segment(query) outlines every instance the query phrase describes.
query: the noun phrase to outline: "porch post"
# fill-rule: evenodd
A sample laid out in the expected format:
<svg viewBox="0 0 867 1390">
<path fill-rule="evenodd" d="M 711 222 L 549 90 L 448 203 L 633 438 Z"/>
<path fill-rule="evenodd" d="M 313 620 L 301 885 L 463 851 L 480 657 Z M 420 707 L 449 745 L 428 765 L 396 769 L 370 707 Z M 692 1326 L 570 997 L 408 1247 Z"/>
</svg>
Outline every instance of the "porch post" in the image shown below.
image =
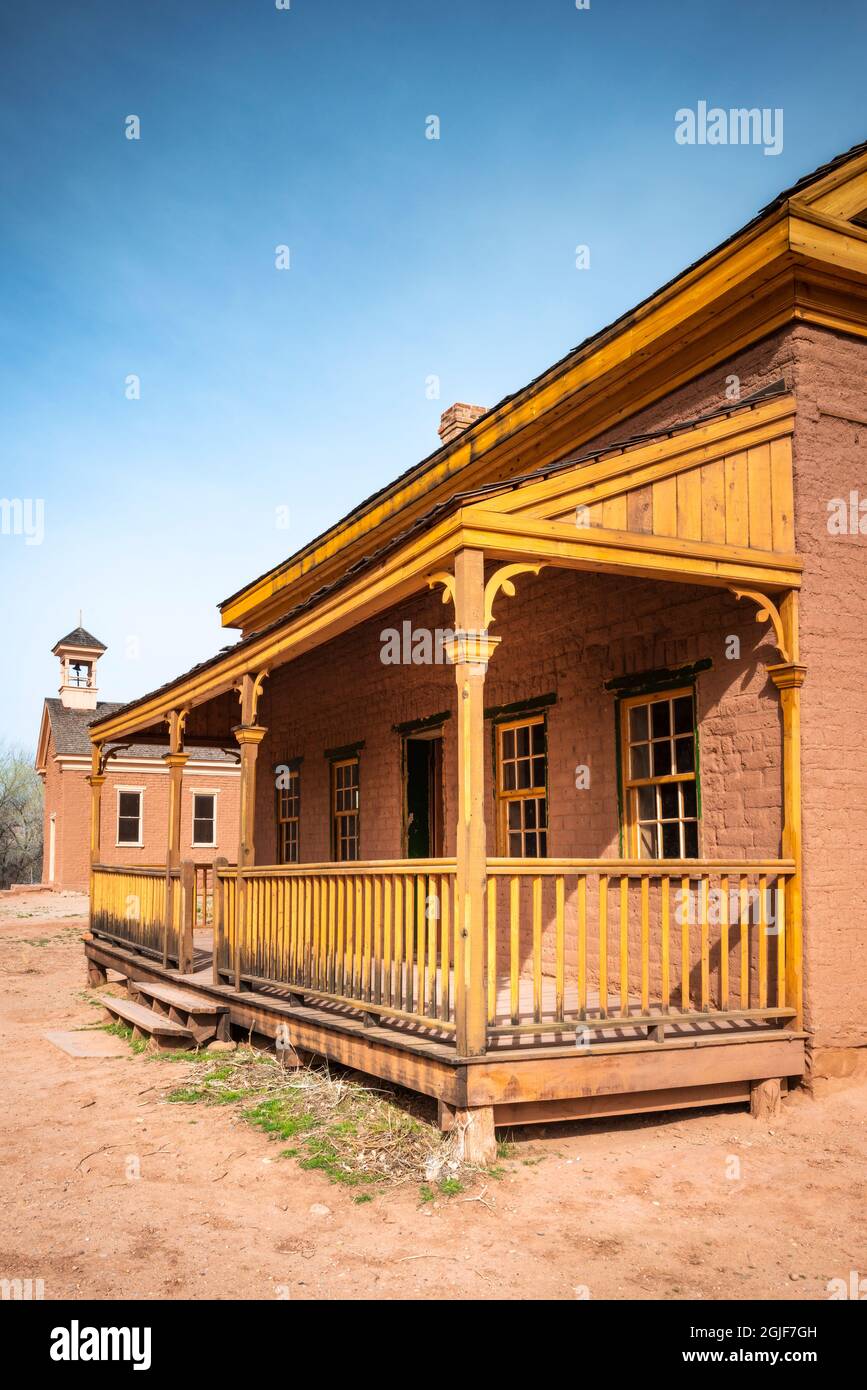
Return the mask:
<svg viewBox="0 0 867 1390">
<path fill-rule="evenodd" d="M 802 905 L 801 730 L 800 690 L 806 676 L 806 667 L 799 662 L 798 595 L 794 589 L 786 595 L 780 605 L 786 651 L 791 660 L 769 667 L 768 672 L 780 695 L 783 729 L 783 799 L 782 854 L 795 861 L 795 870 L 786 887 L 786 1004 L 797 1011 L 792 1025 L 800 1030 L 803 1026 Z"/>
<path fill-rule="evenodd" d="M 233 731 L 240 748 L 240 800 L 235 944 L 233 967 L 235 989 L 241 990 L 241 945 L 244 935 L 247 901 L 246 882 L 243 871 L 255 864 L 255 831 L 256 765 L 259 745 L 268 730 L 254 723 L 236 726 Z"/>
<path fill-rule="evenodd" d="M 161 757 L 169 771 L 169 801 L 167 838 L 165 908 L 165 920 L 163 938 L 163 965 L 167 968 L 169 961 L 169 945 L 174 919 L 174 894 L 181 891 L 178 877 L 181 859 L 180 850 L 183 771 L 189 757 L 183 750 L 183 733 L 186 713 L 173 710 L 168 718 L 169 728 L 169 752 Z M 178 944 L 178 968 L 183 971 L 183 953 L 180 940 Z"/>
<path fill-rule="evenodd" d="M 455 667 L 458 702 L 458 815 L 456 845 L 455 924 L 454 960 L 456 1043 L 458 1056 L 482 1055 L 486 1050 L 484 915 L 487 848 L 484 799 L 484 687 L 488 662 L 500 639 L 488 637 L 485 624 L 484 554 L 477 550 L 462 550 L 455 556 L 454 597 L 456 628 L 453 640 L 448 645 L 446 654 Z"/>
<path fill-rule="evenodd" d="M 94 745 L 92 752 L 92 770 L 87 780 L 91 788 L 90 860 L 91 866 L 99 862 L 101 838 L 101 791 L 106 779 L 105 773 L 101 769 L 101 757 L 99 745 Z"/>
</svg>

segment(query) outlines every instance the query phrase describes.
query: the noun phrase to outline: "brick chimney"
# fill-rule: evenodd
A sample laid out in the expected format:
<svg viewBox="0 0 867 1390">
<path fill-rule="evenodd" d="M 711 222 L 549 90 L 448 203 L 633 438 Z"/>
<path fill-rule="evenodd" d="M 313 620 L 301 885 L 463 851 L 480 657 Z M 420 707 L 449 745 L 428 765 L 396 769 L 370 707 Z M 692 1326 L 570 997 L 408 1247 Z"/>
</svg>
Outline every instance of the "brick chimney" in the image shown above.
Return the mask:
<svg viewBox="0 0 867 1390">
<path fill-rule="evenodd" d="M 448 444 L 467 429 L 486 412 L 486 407 L 456 402 L 442 413 L 438 433 L 443 445 Z"/>
</svg>

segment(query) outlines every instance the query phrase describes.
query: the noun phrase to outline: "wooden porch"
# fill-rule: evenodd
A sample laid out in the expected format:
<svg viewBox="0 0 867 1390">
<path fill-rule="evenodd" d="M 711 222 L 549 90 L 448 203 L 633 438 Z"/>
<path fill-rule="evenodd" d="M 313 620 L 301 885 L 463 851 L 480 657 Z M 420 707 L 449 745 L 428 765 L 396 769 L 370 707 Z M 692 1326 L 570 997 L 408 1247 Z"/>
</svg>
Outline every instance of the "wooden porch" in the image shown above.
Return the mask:
<svg viewBox="0 0 867 1390">
<path fill-rule="evenodd" d="M 111 965 L 133 979 L 182 976 L 189 987 L 228 1002 L 231 1023 L 438 1097 L 444 1122 L 474 1123 L 489 1156 L 495 1125 L 746 1100 L 753 1084 L 800 1076 L 804 1069 L 800 773 L 799 559 L 792 551 L 791 397 L 779 396 L 692 426 L 458 499 L 452 512 L 394 540 L 375 561 L 363 557 L 331 588 L 316 590 L 280 621 L 93 726 L 92 935 L 86 950 L 95 973 Z M 748 858 L 655 857 L 672 852 L 626 817 L 627 857 L 540 858 L 535 833 L 506 859 L 502 835 L 487 834 L 485 685 L 490 663 L 507 661 L 508 641 L 490 632 L 521 576 L 547 567 L 725 590 L 748 602 L 773 632 L 767 676 L 779 695 L 781 797 L 779 856 Z M 257 821 L 257 756 L 270 731 L 260 715 L 283 667 L 434 588 L 455 614 L 444 644 L 456 720 L 453 856 L 361 859 L 358 836 L 332 840 L 333 859 L 262 865 L 262 807 Z M 214 866 L 212 958 L 196 957 L 194 935 L 195 871 L 180 859 L 180 795 L 188 741 L 209 739 L 238 746 L 241 794 L 238 866 Z M 125 737 L 163 739 L 169 725 L 171 790 L 165 869 L 108 869 L 99 862 L 99 801 L 106 760 Z M 670 762 L 664 782 L 693 776 Z M 697 837 L 678 841 L 687 857 L 700 845 Z"/>
</svg>

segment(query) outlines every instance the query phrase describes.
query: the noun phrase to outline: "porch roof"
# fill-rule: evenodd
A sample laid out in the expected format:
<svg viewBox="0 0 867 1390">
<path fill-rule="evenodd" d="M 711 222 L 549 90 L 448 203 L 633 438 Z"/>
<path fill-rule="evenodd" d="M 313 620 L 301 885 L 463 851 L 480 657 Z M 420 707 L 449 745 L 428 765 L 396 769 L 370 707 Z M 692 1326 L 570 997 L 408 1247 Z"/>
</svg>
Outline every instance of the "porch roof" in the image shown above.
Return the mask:
<svg viewBox="0 0 867 1390">
<path fill-rule="evenodd" d="M 236 688 L 241 678 L 289 661 L 429 586 L 433 573 L 449 565 L 458 549 L 481 549 L 487 557 L 725 587 L 747 586 L 768 593 L 800 586 L 801 562 L 794 553 L 791 459 L 794 399 L 778 387 L 685 424 L 623 441 L 495 485 L 459 493 L 439 504 L 280 617 L 155 690 L 90 722 L 90 739 L 97 744 L 161 725 L 172 710 L 192 708 Z"/>
</svg>

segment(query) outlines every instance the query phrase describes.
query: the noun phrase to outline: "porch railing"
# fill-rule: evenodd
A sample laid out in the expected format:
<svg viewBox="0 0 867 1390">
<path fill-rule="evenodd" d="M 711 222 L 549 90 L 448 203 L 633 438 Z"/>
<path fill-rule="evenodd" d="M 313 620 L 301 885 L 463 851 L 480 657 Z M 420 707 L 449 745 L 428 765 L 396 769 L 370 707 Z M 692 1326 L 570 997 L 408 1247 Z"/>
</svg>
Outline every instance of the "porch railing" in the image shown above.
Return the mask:
<svg viewBox="0 0 867 1390">
<path fill-rule="evenodd" d="M 165 868 L 97 865 L 93 867 L 91 881 L 91 926 L 93 931 L 147 954 L 162 958 L 167 954 L 170 963 L 178 964 L 180 927 L 181 895 L 173 892 L 173 914 L 166 942 L 167 872 Z"/>
<path fill-rule="evenodd" d="M 454 1029 L 452 979 L 455 863 L 448 859 L 258 867 L 240 872 L 218 865 L 215 923 L 215 968 L 220 977 L 241 984 L 283 984 L 322 999 L 356 1006 L 371 1018 L 390 1017 L 450 1032 Z"/>
<path fill-rule="evenodd" d="M 524 1033 L 675 1024 L 725 1018 L 790 1018 L 797 1012 L 786 996 L 786 885 L 796 869 L 793 860 L 656 862 L 612 860 L 532 860 L 488 859 L 486 910 L 486 1005 L 489 1037 Z"/>
</svg>

